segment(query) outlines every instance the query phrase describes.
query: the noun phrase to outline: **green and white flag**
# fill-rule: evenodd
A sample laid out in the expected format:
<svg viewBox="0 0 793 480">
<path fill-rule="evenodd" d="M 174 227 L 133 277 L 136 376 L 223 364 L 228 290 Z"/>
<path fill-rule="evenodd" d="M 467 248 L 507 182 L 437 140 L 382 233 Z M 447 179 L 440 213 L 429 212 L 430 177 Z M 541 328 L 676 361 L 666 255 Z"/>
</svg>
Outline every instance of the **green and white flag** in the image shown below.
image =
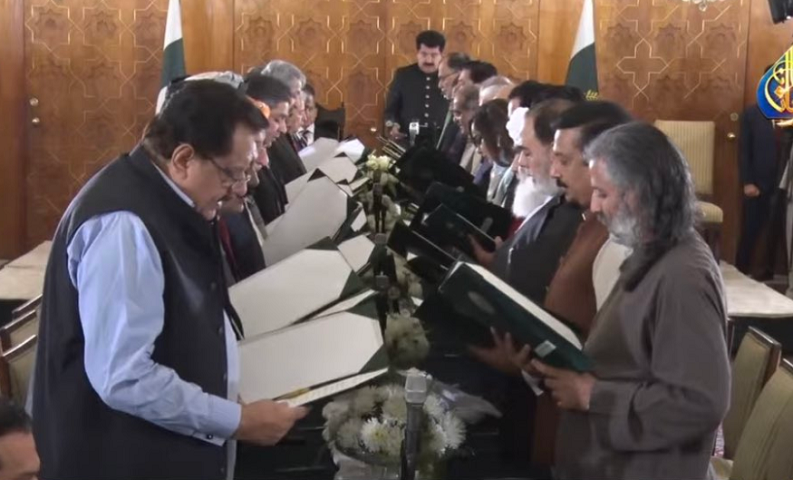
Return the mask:
<svg viewBox="0 0 793 480">
<path fill-rule="evenodd" d="M 157 99 L 156 110 L 157 114 L 161 111 L 165 98 L 166 90 L 171 81 L 186 75 L 183 39 L 182 34 L 181 16 L 180 7 L 180 0 L 169 0 L 163 50 L 163 62 L 161 78 L 161 88 Z"/>
<path fill-rule="evenodd" d="M 595 43 L 595 28 L 593 0 L 585 0 L 579 23 L 578 29 L 567 73 L 566 85 L 578 87 L 585 93 L 588 100 L 596 99 L 598 95 L 598 85 Z"/>
</svg>

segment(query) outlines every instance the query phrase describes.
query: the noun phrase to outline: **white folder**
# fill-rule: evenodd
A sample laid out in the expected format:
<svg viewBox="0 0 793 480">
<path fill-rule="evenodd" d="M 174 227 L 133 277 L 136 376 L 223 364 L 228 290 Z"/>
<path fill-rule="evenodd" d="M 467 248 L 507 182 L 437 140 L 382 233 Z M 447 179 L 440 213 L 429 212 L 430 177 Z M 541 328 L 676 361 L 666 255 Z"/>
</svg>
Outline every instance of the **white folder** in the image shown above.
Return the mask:
<svg viewBox="0 0 793 480">
<path fill-rule="evenodd" d="M 337 155 L 337 150 L 339 146 L 339 142 L 335 140 L 326 138 L 318 138 L 310 145 L 306 147 L 299 152 L 299 155 L 307 171 L 315 169 L 322 162 Z"/>
<path fill-rule="evenodd" d="M 375 245 L 371 240 L 364 235 L 359 235 L 339 244 L 338 249 L 351 266 L 355 272 L 359 272 L 368 264 L 373 251 L 374 251 Z"/>
<path fill-rule="evenodd" d="M 334 238 L 344 226 L 353 223 L 361 226 L 357 231 L 365 225 L 365 216 L 362 223 L 359 218 L 362 207 L 345 193 L 332 181 L 325 176 L 310 181 L 287 211 L 282 215 L 276 227 L 270 231 L 262 246 L 265 260 L 268 265 L 274 265 L 288 257 L 326 237 Z"/>
<path fill-rule="evenodd" d="M 271 266 L 232 286 L 229 290 L 230 299 L 243 324 L 245 335 L 249 338 L 286 327 L 318 311 L 334 302 L 348 297 L 363 289 L 363 284 L 338 250 L 327 250 L 311 248 L 302 251 L 275 265 Z M 326 240 L 327 244 L 332 248 L 332 242 Z"/>
<path fill-rule="evenodd" d="M 265 399 L 281 399 L 287 397 L 290 404 L 299 405 L 336 393 L 346 388 L 351 388 L 382 374 L 387 370 L 387 361 L 379 322 L 374 318 L 349 312 L 342 312 L 297 325 L 280 331 L 241 341 L 239 350 L 241 374 L 240 387 L 240 397 L 245 403 Z"/>
</svg>

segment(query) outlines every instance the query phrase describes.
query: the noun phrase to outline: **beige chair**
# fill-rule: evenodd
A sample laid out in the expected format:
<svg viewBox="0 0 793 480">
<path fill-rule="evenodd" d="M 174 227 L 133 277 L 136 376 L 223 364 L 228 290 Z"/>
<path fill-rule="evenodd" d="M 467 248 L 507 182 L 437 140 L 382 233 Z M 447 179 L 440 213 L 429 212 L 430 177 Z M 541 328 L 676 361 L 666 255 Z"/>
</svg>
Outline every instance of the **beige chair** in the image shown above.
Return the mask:
<svg viewBox="0 0 793 480">
<path fill-rule="evenodd" d="M 15 347 L 8 351 L 0 354 L 0 395 L 11 398 L 19 405 L 25 405 L 31 377 L 33 373 L 33 369 L 36 351 L 37 340 L 37 336 L 33 335 Z"/>
<path fill-rule="evenodd" d="M 793 480 L 793 364 L 784 360 L 763 389 L 746 424 L 738 444 L 734 460 L 731 464 L 727 461 L 722 465 L 723 469 L 719 474 L 719 478 L 728 478 L 732 480 Z"/>
<path fill-rule="evenodd" d="M 721 226 L 723 222 L 723 210 L 711 202 L 714 191 L 714 182 L 713 177 L 714 167 L 715 123 L 711 121 L 686 121 L 656 120 L 655 126 L 665 133 L 680 150 L 688 162 L 697 195 L 702 216 L 702 234 L 712 249 L 716 258 L 720 258 L 720 248 Z"/>
<path fill-rule="evenodd" d="M 742 432 L 757 399 L 766 383 L 776 370 L 779 364 L 781 355 L 781 346 L 777 341 L 752 327 L 744 336 L 732 365 L 732 386 L 730 408 L 723 423 L 724 441 L 724 456 L 729 459 L 733 458 Z"/>
<path fill-rule="evenodd" d="M 37 335 L 39 324 L 39 309 L 34 309 L 24 315 L 13 320 L 9 323 L 0 328 L 0 347 L 4 352 L 10 350 L 32 336 Z"/>
</svg>

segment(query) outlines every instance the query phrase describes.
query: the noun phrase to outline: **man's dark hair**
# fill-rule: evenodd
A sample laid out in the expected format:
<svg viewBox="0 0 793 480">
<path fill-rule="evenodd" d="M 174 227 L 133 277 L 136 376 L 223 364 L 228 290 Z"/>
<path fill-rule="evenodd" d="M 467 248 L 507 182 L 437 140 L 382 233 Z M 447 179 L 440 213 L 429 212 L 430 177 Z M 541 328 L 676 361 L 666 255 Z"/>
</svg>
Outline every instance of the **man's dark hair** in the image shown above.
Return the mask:
<svg viewBox="0 0 793 480">
<path fill-rule="evenodd" d="M 0 398 L 0 437 L 15 433 L 27 433 L 31 432 L 31 419 L 22 407 L 18 405 L 12 400 L 8 398 Z"/>
<path fill-rule="evenodd" d="M 456 96 L 459 96 L 461 107 L 466 110 L 473 110 L 479 107 L 479 89 L 474 86 L 468 86 L 461 89 L 456 93 Z"/>
<path fill-rule="evenodd" d="M 471 61 L 470 57 L 466 53 L 460 52 L 454 52 L 447 55 L 444 59 L 449 68 L 455 72 L 461 71 L 465 64 Z"/>
<path fill-rule="evenodd" d="M 532 108 L 537 104 L 550 99 L 563 99 L 568 100 L 574 103 L 580 103 L 586 100 L 584 93 L 578 87 L 563 85 L 548 85 L 536 94 L 528 108 Z"/>
<path fill-rule="evenodd" d="M 416 50 L 420 50 L 421 44 L 429 48 L 439 48 L 442 53 L 445 47 L 446 41 L 444 35 L 439 32 L 432 30 L 426 30 L 418 34 L 416 38 Z"/>
<path fill-rule="evenodd" d="M 693 184 L 686 160 L 665 134 L 653 126 L 643 122 L 631 122 L 608 130 L 591 143 L 585 152 L 585 158 L 594 162 L 603 162 L 608 175 L 621 194 L 632 192 L 635 196 L 635 207 L 638 211 L 632 212 L 637 219 L 635 237 L 639 243 L 633 246 L 634 252 L 621 268 L 626 291 L 632 291 L 656 262 L 683 239 L 694 231 L 699 213 Z"/>
<path fill-rule="evenodd" d="M 552 85 L 545 84 L 532 80 L 527 80 L 514 87 L 508 97 L 510 101 L 518 97 L 520 103 L 520 107 L 529 108 L 531 107 L 535 97 L 545 89 L 550 88 Z"/>
<path fill-rule="evenodd" d="M 472 60 L 463 65 L 462 70 L 469 70 L 471 81 L 475 84 L 479 85 L 488 79 L 497 76 L 498 72 L 496 68 L 493 64 L 487 62 L 476 60 Z"/>
<path fill-rule="evenodd" d="M 573 107 L 575 103 L 567 99 L 553 98 L 552 99 L 541 102 L 530 109 L 526 116 L 527 119 L 532 118 L 534 121 L 534 131 L 535 135 L 540 142 L 546 146 L 553 143 L 555 131 L 554 126 L 564 112 Z"/>
<path fill-rule="evenodd" d="M 277 104 L 286 102 L 288 103 L 292 101 L 291 89 L 287 84 L 275 77 L 254 73 L 246 78 L 243 88 L 244 93 L 252 98 L 263 102 L 273 109 Z"/>
<path fill-rule="evenodd" d="M 184 143 L 191 145 L 199 156 L 206 158 L 228 155 L 233 148 L 233 137 L 237 126 L 243 125 L 255 131 L 266 130 L 267 121 L 260 111 L 241 92 L 226 84 L 210 80 L 189 81 L 177 92 L 173 96 L 160 113 L 149 123 L 143 138 L 160 155 L 169 160 L 177 146 Z"/>
<path fill-rule="evenodd" d="M 500 153 L 500 158 L 489 159 L 503 166 L 508 166 L 512 159 L 513 146 L 513 142 L 506 127 L 508 120 L 508 104 L 506 100 L 500 99 L 495 99 L 484 104 L 478 109 L 473 118 L 472 122 L 473 126 L 480 135 L 485 145 L 492 151 L 496 151 Z"/>
<path fill-rule="evenodd" d="M 303 92 L 308 95 L 314 97 L 316 97 L 316 93 L 314 87 L 310 84 L 307 83 L 302 89 Z"/>
<path fill-rule="evenodd" d="M 621 124 L 630 122 L 634 119 L 625 109 L 616 103 L 605 101 L 588 101 L 579 103 L 563 112 L 553 126 L 554 130 L 560 130 L 576 128 L 581 128 L 578 147 L 582 151 L 599 135 L 609 129 Z"/>
</svg>

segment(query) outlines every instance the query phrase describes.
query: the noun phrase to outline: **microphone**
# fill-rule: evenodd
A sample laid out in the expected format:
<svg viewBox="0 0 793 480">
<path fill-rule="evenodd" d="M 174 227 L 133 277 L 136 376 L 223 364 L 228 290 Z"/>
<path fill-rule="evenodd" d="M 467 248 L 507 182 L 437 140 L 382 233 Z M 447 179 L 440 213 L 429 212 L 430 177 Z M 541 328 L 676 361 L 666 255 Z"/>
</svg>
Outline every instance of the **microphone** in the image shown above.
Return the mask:
<svg viewBox="0 0 793 480">
<path fill-rule="evenodd" d="M 416 371 L 409 371 L 405 383 L 405 399 L 407 406 L 406 428 L 401 451 L 401 461 L 400 480 L 415 480 L 420 448 L 421 432 L 423 416 L 423 405 L 426 400 L 428 392 L 427 377 Z"/>
<path fill-rule="evenodd" d="M 375 233 L 384 233 L 385 227 L 384 223 L 385 219 L 385 212 L 382 200 L 383 198 L 383 185 L 377 181 L 373 187 L 373 213 L 375 220 Z"/>
<path fill-rule="evenodd" d="M 418 120 L 413 120 L 409 125 L 410 144 L 411 146 L 415 145 L 416 138 L 419 134 L 420 130 L 420 124 Z"/>
</svg>

